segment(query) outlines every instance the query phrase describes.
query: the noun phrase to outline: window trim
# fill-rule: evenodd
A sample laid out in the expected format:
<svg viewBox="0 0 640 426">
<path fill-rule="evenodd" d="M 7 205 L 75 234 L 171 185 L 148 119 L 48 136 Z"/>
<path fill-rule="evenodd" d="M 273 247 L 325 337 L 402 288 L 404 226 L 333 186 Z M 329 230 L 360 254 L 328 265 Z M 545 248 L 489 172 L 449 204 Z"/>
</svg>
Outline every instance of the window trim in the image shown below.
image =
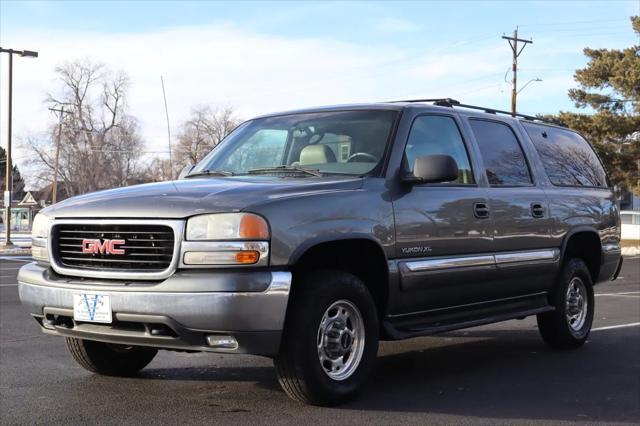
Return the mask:
<svg viewBox="0 0 640 426">
<path fill-rule="evenodd" d="M 606 190 L 611 190 L 613 189 L 608 171 L 599 155 L 590 142 L 584 135 L 577 131 L 569 128 L 543 123 L 531 122 L 533 123 L 523 122 L 521 124 L 527 136 L 530 140 L 536 153 L 540 159 L 541 164 L 550 184 L 554 187 L 561 188 L 579 189 L 580 188 Z M 560 185 L 553 183 L 540 154 L 533 139 L 529 134 L 525 125 L 536 125 L 544 127 L 556 129 L 562 131 L 567 131 L 575 134 L 582 138 L 587 144 L 597 159 L 605 174 L 606 186 L 579 185 Z"/>
<path fill-rule="evenodd" d="M 408 172 L 402 167 L 405 163 L 406 153 L 406 149 L 415 121 L 422 117 L 429 116 L 447 117 L 451 118 L 459 133 L 466 153 L 472 177 L 473 177 L 474 181 L 473 183 L 463 183 L 453 182 L 449 183 L 445 182 L 438 183 L 416 182 L 414 186 L 444 187 L 451 188 L 461 187 L 463 188 L 478 187 L 478 180 L 476 176 L 471 154 L 469 148 L 469 143 L 461 129 L 456 116 L 452 114 L 432 112 L 424 112 L 418 114 L 413 118 L 409 127 L 406 139 L 402 147 L 401 165 L 400 170 L 402 174 Z"/>
<path fill-rule="evenodd" d="M 481 159 L 485 175 L 487 179 L 487 184 L 492 188 L 521 188 L 538 187 L 538 180 L 536 175 L 532 171 L 531 163 L 521 142 L 513 128 L 509 123 L 499 120 L 476 117 L 468 117 L 469 126 L 479 150 L 479 154 Z M 492 184 L 489 180 L 487 173 L 487 168 L 484 162 L 484 158 L 482 155 L 482 150 L 471 123 L 473 121 L 482 121 L 504 125 L 511 131 L 522 154 L 524 159 L 530 179 L 530 183 L 526 184 Z"/>
</svg>

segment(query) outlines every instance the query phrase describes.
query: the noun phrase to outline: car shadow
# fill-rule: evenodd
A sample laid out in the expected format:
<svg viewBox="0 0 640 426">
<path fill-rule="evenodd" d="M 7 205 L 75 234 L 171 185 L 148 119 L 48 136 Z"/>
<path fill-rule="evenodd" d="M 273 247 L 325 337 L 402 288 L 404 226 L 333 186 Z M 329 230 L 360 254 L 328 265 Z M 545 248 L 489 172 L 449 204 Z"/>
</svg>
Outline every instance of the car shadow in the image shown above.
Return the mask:
<svg viewBox="0 0 640 426">
<path fill-rule="evenodd" d="M 147 368 L 141 371 L 136 377 L 140 379 L 157 380 L 196 381 L 200 381 L 213 383 L 218 382 L 255 382 L 261 388 L 272 390 L 281 390 L 273 367 L 212 367 L 161 368 Z"/>
<path fill-rule="evenodd" d="M 570 351 L 554 351 L 544 345 L 536 330 L 483 330 L 479 329 L 438 337 L 420 338 L 405 342 L 383 343 L 373 374 L 361 397 L 341 407 L 347 409 L 434 413 L 488 418 L 563 421 L 637 421 L 640 417 L 640 379 L 637 375 L 638 367 L 638 351 L 629 351 L 624 338 L 589 341 L 582 349 Z M 385 356 L 384 351 L 394 352 Z"/>
<path fill-rule="evenodd" d="M 636 421 L 640 418 L 640 379 L 638 375 L 638 351 L 628 351 L 628 335 L 590 340 L 582 349 L 571 351 L 555 351 L 545 347 L 536 330 L 495 330 L 471 329 L 439 336 L 419 338 L 396 342 L 382 342 L 373 372 L 360 395 L 354 400 L 333 409 L 407 413 L 429 413 L 495 419 L 601 422 Z M 254 382 L 260 388 L 281 393 L 274 369 L 270 366 L 256 367 L 228 367 L 204 366 L 181 368 L 149 368 L 142 371 L 137 378 L 152 380 L 199 381 L 212 383 L 230 381 Z"/>
</svg>

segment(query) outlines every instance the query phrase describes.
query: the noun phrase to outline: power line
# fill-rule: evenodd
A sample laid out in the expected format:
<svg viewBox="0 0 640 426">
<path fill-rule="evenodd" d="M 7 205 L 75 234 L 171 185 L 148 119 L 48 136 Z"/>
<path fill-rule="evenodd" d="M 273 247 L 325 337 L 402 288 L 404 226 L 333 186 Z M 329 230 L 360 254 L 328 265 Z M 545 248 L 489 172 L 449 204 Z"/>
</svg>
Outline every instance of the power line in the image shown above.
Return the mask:
<svg viewBox="0 0 640 426">
<path fill-rule="evenodd" d="M 628 22 L 630 21 L 627 19 L 598 20 L 577 21 L 561 22 L 549 22 L 545 23 L 525 24 L 519 25 L 519 27 L 537 27 L 541 26 L 568 25 L 580 24 L 599 23 Z"/>
</svg>

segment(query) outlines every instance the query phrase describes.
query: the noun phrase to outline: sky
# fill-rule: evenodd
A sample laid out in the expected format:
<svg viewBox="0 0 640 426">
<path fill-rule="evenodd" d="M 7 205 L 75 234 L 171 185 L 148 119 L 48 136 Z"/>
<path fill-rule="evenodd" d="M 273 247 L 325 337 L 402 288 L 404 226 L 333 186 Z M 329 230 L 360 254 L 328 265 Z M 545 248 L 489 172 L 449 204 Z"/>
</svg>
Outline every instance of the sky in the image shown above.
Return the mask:
<svg viewBox="0 0 640 426">
<path fill-rule="evenodd" d="M 267 2 L 79 1 L 37 2 L 0 0 L 0 47 L 39 51 L 38 59 L 14 57 L 13 141 L 15 162 L 25 170 L 30 155 L 23 142 L 26 137 L 49 138 L 45 130 L 56 121 L 45 102 L 48 93 L 60 93 L 54 72 L 55 66 L 83 58 L 102 63 L 114 72 L 125 71 L 132 80 L 127 101 L 129 112 L 139 120 L 141 134 L 146 143 L 146 155 L 168 156 L 167 132 L 160 76 L 164 78 L 173 140 L 194 106 L 233 107 L 239 117 L 247 119 L 259 114 L 311 106 L 432 97 L 452 97 L 463 102 L 508 110 L 510 105 L 511 49 L 501 37 L 519 27 L 519 37 L 533 40 L 519 58 L 518 80 L 521 86 L 535 77 L 544 81 L 530 83 L 518 96 L 518 111 L 533 114 L 576 109 L 567 96 L 567 90 L 576 86 L 572 73 L 587 64 L 582 48 L 624 48 L 640 42 L 631 29 L 629 16 L 640 14 L 640 0 L 629 1 L 447 2 L 317 2 L 307 1 Z M 7 54 L 0 57 L 0 143 L 6 148 L 6 115 Z"/>
</svg>

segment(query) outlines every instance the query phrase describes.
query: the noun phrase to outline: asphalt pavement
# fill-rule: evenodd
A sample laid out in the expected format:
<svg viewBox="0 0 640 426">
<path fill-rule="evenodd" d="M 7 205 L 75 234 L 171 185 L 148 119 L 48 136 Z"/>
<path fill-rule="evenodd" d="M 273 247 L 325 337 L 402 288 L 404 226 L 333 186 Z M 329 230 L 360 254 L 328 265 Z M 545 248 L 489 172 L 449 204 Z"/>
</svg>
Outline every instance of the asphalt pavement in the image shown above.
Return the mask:
<svg viewBox="0 0 640 426">
<path fill-rule="evenodd" d="M 43 335 L 18 301 L 17 269 L 29 259 L 0 256 L 0 424 L 7 424 L 201 424 L 205 423 L 276 424 L 483 424 L 640 423 L 640 257 L 627 258 L 619 280 L 596 286 L 596 316 L 590 340 L 580 350 L 560 352 L 547 349 L 539 338 L 534 317 L 435 336 L 381 344 L 375 370 L 366 388 L 357 400 L 336 408 L 306 406 L 290 400 L 279 387 L 270 359 L 245 355 L 191 354 L 162 351 L 149 366 L 134 378 L 114 378 L 94 375 L 78 367 L 68 354 L 62 338 Z"/>
</svg>

